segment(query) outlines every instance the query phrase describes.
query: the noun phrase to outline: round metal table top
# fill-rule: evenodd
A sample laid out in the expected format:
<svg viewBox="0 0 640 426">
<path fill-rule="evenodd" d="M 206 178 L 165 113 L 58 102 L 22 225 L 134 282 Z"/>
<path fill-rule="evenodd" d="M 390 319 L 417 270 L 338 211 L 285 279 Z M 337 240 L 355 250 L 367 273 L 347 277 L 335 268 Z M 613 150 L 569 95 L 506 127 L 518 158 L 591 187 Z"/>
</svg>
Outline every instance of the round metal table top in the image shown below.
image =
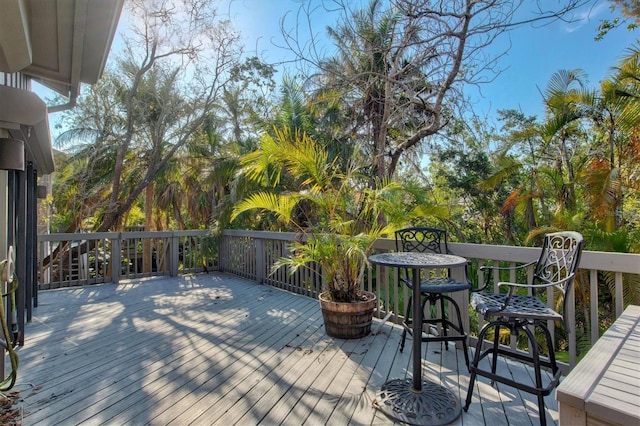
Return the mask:
<svg viewBox="0 0 640 426">
<path fill-rule="evenodd" d="M 456 255 L 432 253 L 408 252 L 389 252 L 376 254 L 369 256 L 370 263 L 386 266 L 413 268 L 446 267 L 451 267 L 461 265 L 466 263 L 467 259 Z"/>
</svg>

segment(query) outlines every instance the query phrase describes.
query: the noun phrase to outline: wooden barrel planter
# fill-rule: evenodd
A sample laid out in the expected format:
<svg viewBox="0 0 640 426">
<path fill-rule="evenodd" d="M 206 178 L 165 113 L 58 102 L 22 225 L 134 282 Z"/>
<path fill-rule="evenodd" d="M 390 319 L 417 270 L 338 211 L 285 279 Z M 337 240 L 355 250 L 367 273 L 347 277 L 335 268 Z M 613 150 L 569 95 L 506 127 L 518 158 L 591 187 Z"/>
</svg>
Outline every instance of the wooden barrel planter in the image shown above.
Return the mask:
<svg viewBox="0 0 640 426">
<path fill-rule="evenodd" d="M 326 333 L 331 337 L 345 339 L 355 339 L 364 337 L 370 334 L 373 314 L 376 304 L 376 298 L 375 294 L 368 292 L 364 292 L 367 296 L 367 300 L 360 302 L 347 303 L 343 302 L 335 302 L 331 301 L 328 291 L 320 294 L 319 298 L 325 326 Z"/>
</svg>

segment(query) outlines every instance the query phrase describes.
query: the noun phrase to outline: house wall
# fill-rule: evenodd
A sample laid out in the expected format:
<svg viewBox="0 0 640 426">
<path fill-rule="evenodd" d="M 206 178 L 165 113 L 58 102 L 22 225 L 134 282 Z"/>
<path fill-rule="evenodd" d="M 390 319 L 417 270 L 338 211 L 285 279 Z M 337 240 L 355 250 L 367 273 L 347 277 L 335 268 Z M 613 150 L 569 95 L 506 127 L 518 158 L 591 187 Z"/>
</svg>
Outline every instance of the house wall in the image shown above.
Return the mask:
<svg viewBox="0 0 640 426">
<path fill-rule="evenodd" d="M 8 233 L 7 214 L 8 203 L 7 186 L 7 171 L 0 171 L 0 260 L 5 259 L 7 255 L 8 238 L 7 231 Z"/>
<path fill-rule="evenodd" d="M 50 145 L 46 117 L 46 105 L 29 90 L 31 86 L 29 78 L 19 73 L 0 73 L 0 87 L 2 91 L 0 110 L 0 137 L 24 141 L 24 171 L 14 171 L 0 170 L 0 260 L 4 260 L 8 255 L 8 247 L 12 244 L 15 261 L 13 271 L 20 284 L 15 294 L 17 310 L 18 345 L 24 345 L 24 324 L 31 319 L 32 310 L 36 303 L 35 295 L 32 289 L 34 280 L 35 241 L 36 229 L 35 220 L 37 212 L 32 201 L 36 192 L 35 175 L 39 162 L 46 161 L 52 156 L 51 152 L 45 152 L 42 148 Z M 8 323 L 14 318 L 8 298 L 3 298 Z M 3 295 L 7 292 L 7 285 L 1 282 Z M 4 366 L 0 364 L 0 372 L 4 371 Z M 37 107 L 35 116 L 32 107 Z"/>
<path fill-rule="evenodd" d="M 8 231 L 8 172 L 4 170 L 0 170 L 0 260 L 5 259 L 7 255 L 8 242 L 9 240 Z M 31 86 L 30 81 L 27 76 L 21 73 L 4 73 L 0 72 L 0 85 L 11 87 L 23 90 L 30 90 Z M 2 121 L 0 121 L 0 138 L 10 138 L 9 130 L 2 127 Z M 9 127 L 9 122 L 4 125 Z"/>
<path fill-rule="evenodd" d="M 25 75 L 21 73 L 0 73 L 0 85 L 2 85 L 20 89 L 25 90 L 31 90 L 31 82 L 29 78 Z"/>
<path fill-rule="evenodd" d="M 0 170 L 0 260 L 6 259 L 7 255 L 8 241 L 8 193 L 7 172 Z M 5 377 L 5 352 L 3 349 L 0 353 L 0 373 L 2 373 L 2 377 Z M 5 130 L 0 128 L 0 137 L 6 137 L 8 132 Z M 3 293 L 5 290 L 3 287 L 2 289 Z"/>
</svg>

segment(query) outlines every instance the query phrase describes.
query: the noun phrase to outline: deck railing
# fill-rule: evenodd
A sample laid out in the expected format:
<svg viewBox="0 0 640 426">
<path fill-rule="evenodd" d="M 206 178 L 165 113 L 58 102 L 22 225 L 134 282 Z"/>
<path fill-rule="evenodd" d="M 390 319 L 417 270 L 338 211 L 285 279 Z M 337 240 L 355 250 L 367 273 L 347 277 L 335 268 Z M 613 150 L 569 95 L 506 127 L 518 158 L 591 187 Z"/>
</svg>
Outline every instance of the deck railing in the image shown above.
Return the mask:
<svg viewBox="0 0 640 426">
<path fill-rule="evenodd" d="M 577 330 L 580 330 L 581 345 L 590 346 L 600 337 L 599 297 L 606 297 L 600 293 L 600 288 L 610 288 L 613 304 L 614 319 L 621 315 L 624 309 L 633 300 L 625 300 L 624 281 L 631 275 L 640 275 L 640 254 L 632 254 L 586 251 L 582 254 L 579 276 L 567 300 L 568 305 L 567 320 L 573 332 L 569 333 L 565 350 L 568 354 L 562 368 L 567 372 L 576 364 L 578 356 Z M 316 298 L 321 289 L 321 277 L 308 271 L 300 271 L 295 275 L 290 275 L 282 268 L 275 271 L 271 270 L 274 260 L 287 254 L 288 246 L 298 235 L 290 233 L 226 230 L 223 234 L 220 246 L 219 265 L 220 270 L 239 275 L 252 280 Z M 484 281 L 478 266 L 493 264 L 511 266 L 536 260 L 540 250 L 536 248 L 479 244 L 449 243 L 451 252 L 471 260 L 470 277 L 475 283 Z M 389 320 L 401 323 L 404 302 L 408 297 L 407 287 L 398 285 L 398 271 L 376 265 L 367 275 L 363 288 L 377 294 L 379 302 L 378 316 L 382 318 L 391 314 Z M 470 322 L 477 320 L 475 314 L 463 315 L 469 311 L 468 292 L 452 294 L 461 307 L 466 330 L 476 330 L 482 321 L 470 328 Z M 395 251 L 395 241 L 381 238 L 375 245 L 375 251 Z M 550 289 L 547 298 L 550 305 L 557 302 L 557 297 Z M 516 340 L 511 337 L 510 350 L 518 350 Z M 576 323 L 576 308 L 581 319 Z M 514 275 L 502 279 L 515 280 Z M 475 346 L 475 338 L 471 336 L 471 344 Z M 495 283 L 501 277 L 495 276 Z"/>
<path fill-rule="evenodd" d="M 287 255 L 289 244 L 300 236 L 292 233 L 228 230 L 217 240 L 208 230 L 191 231 L 53 234 L 38 236 L 38 260 L 37 267 L 38 289 L 46 289 L 111 282 L 117 283 L 120 279 L 162 275 L 176 276 L 182 273 L 220 270 L 252 280 L 314 298 L 322 291 L 322 278 L 320 273 L 302 269 L 292 276 L 283 268 L 273 271 L 272 266 L 277 259 Z M 572 292 L 568 296 L 568 321 L 574 331 L 568 335 L 565 362 L 562 368 L 567 371 L 576 364 L 579 353 L 578 348 L 594 344 L 601 334 L 600 301 L 606 298 L 612 301 L 610 320 L 615 320 L 634 297 L 625 284 L 629 277 L 640 275 L 640 255 L 617 253 L 586 251 L 582 255 L 579 276 Z M 470 260 L 469 275 L 474 283 L 483 282 L 478 266 L 490 264 L 511 266 L 537 259 L 540 250 L 535 248 L 476 244 L 449 243 L 451 251 Z M 377 266 L 368 271 L 362 288 L 376 293 L 379 301 L 378 316 L 399 323 L 403 320 L 404 301 L 409 297 L 407 287 L 398 285 L 398 270 Z M 452 294 L 462 308 L 465 329 L 474 332 L 481 323 L 473 312 L 468 315 L 469 295 L 465 291 Z M 382 239 L 376 242 L 375 250 L 380 252 L 395 250 L 394 240 Z M 556 302 L 554 293 L 550 292 L 547 297 L 550 304 Z M 517 342 L 512 338 L 508 346 L 517 351 Z M 515 280 L 515 276 L 506 276 L 501 280 Z M 475 344 L 475 338 L 471 337 L 471 345 Z"/>
<path fill-rule="evenodd" d="M 217 269 L 217 252 L 215 240 L 207 230 L 191 230 L 187 231 L 157 232 L 115 232 L 93 233 L 49 234 L 38 235 L 38 260 L 37 264 L 38 290 L 112 282 L 117 284 L 120 279 L 164 275 L 176 276 L 181 273 L 210 271 Z"/>
</svg>

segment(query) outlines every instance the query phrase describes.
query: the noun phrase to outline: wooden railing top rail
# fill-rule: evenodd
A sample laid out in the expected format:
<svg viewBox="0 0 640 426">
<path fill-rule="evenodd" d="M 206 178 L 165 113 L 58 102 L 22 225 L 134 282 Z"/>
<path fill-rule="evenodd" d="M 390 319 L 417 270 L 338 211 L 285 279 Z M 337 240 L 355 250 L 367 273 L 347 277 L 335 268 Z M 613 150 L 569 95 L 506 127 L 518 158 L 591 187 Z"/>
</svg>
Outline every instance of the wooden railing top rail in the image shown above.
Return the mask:
<svg viewBox="0 0 640 426">
<path fill-rule="evenodd" d="M 99 232 L 95 233 L 62 233 L 40 234 L 36 237 L 38 241 L 58 241 L 81 240 L 90 240 L 109 239 L 118 238 L 121 233 L 115 232 Z"/>
<path fill-rule="evenodd" d="M 449 243 L 450 250 L 455 254 L 469 258 L 484 259 L 509 262 L 524 263 L 537 259 L 539 255 L 539 248 L 531 247 L 462 243 Z M 580 268 L 583 269 L 640 274 L 640 254 L 611 252 L 591 251 L 585 250 L 581 256 Z M 300 238 L 300 234 L 289 232 L 279 232 L 232 230 L 225 230 L 223 234 L 231 236 L 286 241 L 293 241 L 297 238 Z M 395 241 L 391 239 L 379 239 L 375 245 L 375 249 L 380 251 L 385 250 L 395 250 Z"/>
<path fill-rule="evenodd" d="M 501 261 L 519 262 L 524 263 L 537 259 L 539 255 L 539 248 L 527 247 L 494 245 L 480 244 L 455 243 L 449 243 L 450 250 L 459 255 L 467 257 L 483 258 Z M 603 271 L 608 271 L 637 274 L 640 274 L 640 254 L 611 252 L 593 251 L 586 250 L 582 253 L 580 265 L 581 269 L 592 269 Z M 482 256 L 477 256 L 480 252 Z"/>
<path fill-rule="evenodd" d="M 38 241 L 55 241 L 78 240 L 120 239 L 123 238 L 157 238 L 172 237 L 201 236 L 211 234 L 211 230 L 182 230 L 178 231 L 135 231 L 113 232 L 100 232 L 64 233 L 38 234 Z"/>
</svg>

